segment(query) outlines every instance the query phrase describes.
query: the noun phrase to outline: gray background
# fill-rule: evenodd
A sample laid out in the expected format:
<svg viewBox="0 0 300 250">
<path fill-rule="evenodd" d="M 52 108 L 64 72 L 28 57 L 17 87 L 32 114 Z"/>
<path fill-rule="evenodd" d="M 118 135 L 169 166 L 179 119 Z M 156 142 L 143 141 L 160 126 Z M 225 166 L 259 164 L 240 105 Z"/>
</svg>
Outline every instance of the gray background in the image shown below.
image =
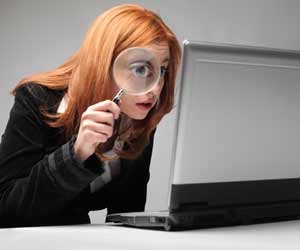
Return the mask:
<svg viewBox="0 0 300 250">
<path fill-rule="evenodd" d="M 13 99 L 8 93 L 21 78 L 36 72 L 52 69 L 60 64 L 79 47 L 86 31 L 93 20 L 105 10 L 117 4 L 124 3 L 126 1 L 100 0 L 54 0 L 50 1 L 32 0 L 0 0 L 0 98 L 1 102 L 0 109 L 0 135 L 4 131 Z M 146 0 L 144 1 L 132 1 L 158 12 L 173 30 L 180 41 L 186 38 L 203 41 L 232 43 L 300 50 L 300 36 L 299 32 L 300 14 L 300 1 L 294 0 L 189 0 L 182 1 L 160 0 Z M 167 193 L 174 124 L 174 112 L 164 119 L 157 131 L 151 167 L 151 179 L 149 185 L 146 210 L 164 209 L 167 205 Z M 90 214 L 93 222 L 102 221 L 105 211 Z"/>
</svg>

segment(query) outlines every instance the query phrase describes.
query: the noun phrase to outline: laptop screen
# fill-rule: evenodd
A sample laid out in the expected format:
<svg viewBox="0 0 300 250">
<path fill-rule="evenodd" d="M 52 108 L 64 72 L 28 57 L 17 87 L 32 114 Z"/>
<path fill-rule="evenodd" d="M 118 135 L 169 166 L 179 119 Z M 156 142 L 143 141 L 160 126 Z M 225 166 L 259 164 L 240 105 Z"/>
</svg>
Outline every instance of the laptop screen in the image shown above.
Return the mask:
<svg viewBox="0 0 300 250">
<path fill-rule="evenodd" d="M 299 52 L 248 47 L 185 42 L 182 73 L 180 87 L 180 98 L 178 106 L 178 113 L 176 145 L 173 151 L 173 184 L 181 184 L 276 179 L 300 177 L 300 56 Z"/>
</svg>

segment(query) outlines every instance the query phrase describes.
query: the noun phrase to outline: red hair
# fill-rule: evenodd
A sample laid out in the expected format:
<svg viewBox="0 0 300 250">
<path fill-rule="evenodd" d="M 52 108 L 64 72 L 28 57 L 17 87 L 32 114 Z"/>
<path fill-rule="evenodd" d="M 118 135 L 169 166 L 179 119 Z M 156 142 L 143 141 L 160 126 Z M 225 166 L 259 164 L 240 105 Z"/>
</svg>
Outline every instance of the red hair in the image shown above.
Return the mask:
<svg viewBox="0 0 300 250">
<path fill-rule="evenodd" d="M 154 110 L 150 111 L 148 115 L 145 119 L 140 121 L 134 120 L 134 138 L 129 138 L 127 142 L 129 147 L 121 152 L 121 156 L 128 158 L 135 158 L 143 149 L 148 142 L 150 134 L 156 127 L 164 115 L 172 110 L 174 102 L 174 94 L 176 74 L 180 63 L 181 53 L 180 46 L 174 34 L 157 14 L 138 5 L 126 4 L 114 7 L 108 10 L 98 17 L 89 29 L 81 47 L 75 54 L 59 67 L 51 71 L 36 74 L 21 80 L 13 91 L 13 95 L 19 87 L 30 82 L 34 82 L 52 89 L 62 90 L 66 91 L 68 98 L 68 104 L 64 113 L 60 114 L 55 114 L 45 113 L 45 119 L 48 124 L 53 127 L 65 127 L 65 139 L 69 139 L 73 134 L 78 132 L 82 113 L 92 104 L 108 99 L 112 99 L 114 95 L 112 85 L 113 82 L 111 69 L 114 60 L 118 54 L 126 48 L 146 46 L 153 44 L 165 43 L 169 46 L 170 54 L 170 60 L 165 78 L 165 83 L 160 96 L 159 106 Z M 96 152 L 101 158 L 103 152 Z"/>
</svg>

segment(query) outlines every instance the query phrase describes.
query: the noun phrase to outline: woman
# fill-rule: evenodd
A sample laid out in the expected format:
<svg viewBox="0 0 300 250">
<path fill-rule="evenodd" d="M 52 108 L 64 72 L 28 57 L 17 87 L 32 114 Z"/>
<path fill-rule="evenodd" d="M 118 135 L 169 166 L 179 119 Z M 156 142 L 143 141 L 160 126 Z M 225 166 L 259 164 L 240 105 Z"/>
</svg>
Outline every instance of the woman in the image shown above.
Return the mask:
<svg viewBox="0 0 300 250">
<path fill-rule="evenodd" d="M 165 114 L 171 111 L 173 105 L 175 78 L 181 56 L 180 47 L 173 33 L 156 14 L 137 5 L 119 5 L 100 15 L 89 29 L 81 47 L 72 57 L 59 67 L 51 71 L 34 75 L 24 79 L 13 90 L 15 101 L 10 114 L 9 120 L 0 145 L 0 223 L 2 227 L 49 225 L 89 223 L 88 211 L 107 208 L 109 213 L 144 210 L 152 149 L 155 128 Z M 152 51 L 160 66 L 160 82 L 152 89 L 141 96 L 125 94 L 118 105 L 111 101 L 118 90 L 113 83 L 112 64 L 119 53 L 130 47 L 146 47 Z"/>
</svg>

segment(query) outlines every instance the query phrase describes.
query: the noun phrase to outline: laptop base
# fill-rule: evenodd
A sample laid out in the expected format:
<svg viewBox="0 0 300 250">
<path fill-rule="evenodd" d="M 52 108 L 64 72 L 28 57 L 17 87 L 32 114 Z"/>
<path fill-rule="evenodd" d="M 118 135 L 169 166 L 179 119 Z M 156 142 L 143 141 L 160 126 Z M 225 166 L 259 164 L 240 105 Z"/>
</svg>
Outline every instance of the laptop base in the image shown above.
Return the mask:
<svg viewBox="0 0 300 250">
<path fill-rule="evenodd" d="M 142 212 L 113 214 L 107 215 L 106 222 L 107 222 L 119 225 L 142 228 L 158 229 L 170 231 L 195 229 L 225 226 L 230 226 L 254 224 L 270 222 L 275 222 L 287 220 L 294 220 L 300 218 L 300 202 L 290 202 L 282 204 L 271 204 L 227 207 L 219 208 L 210 208 L 202 211 L 172 212 Z"/>
</svg>

